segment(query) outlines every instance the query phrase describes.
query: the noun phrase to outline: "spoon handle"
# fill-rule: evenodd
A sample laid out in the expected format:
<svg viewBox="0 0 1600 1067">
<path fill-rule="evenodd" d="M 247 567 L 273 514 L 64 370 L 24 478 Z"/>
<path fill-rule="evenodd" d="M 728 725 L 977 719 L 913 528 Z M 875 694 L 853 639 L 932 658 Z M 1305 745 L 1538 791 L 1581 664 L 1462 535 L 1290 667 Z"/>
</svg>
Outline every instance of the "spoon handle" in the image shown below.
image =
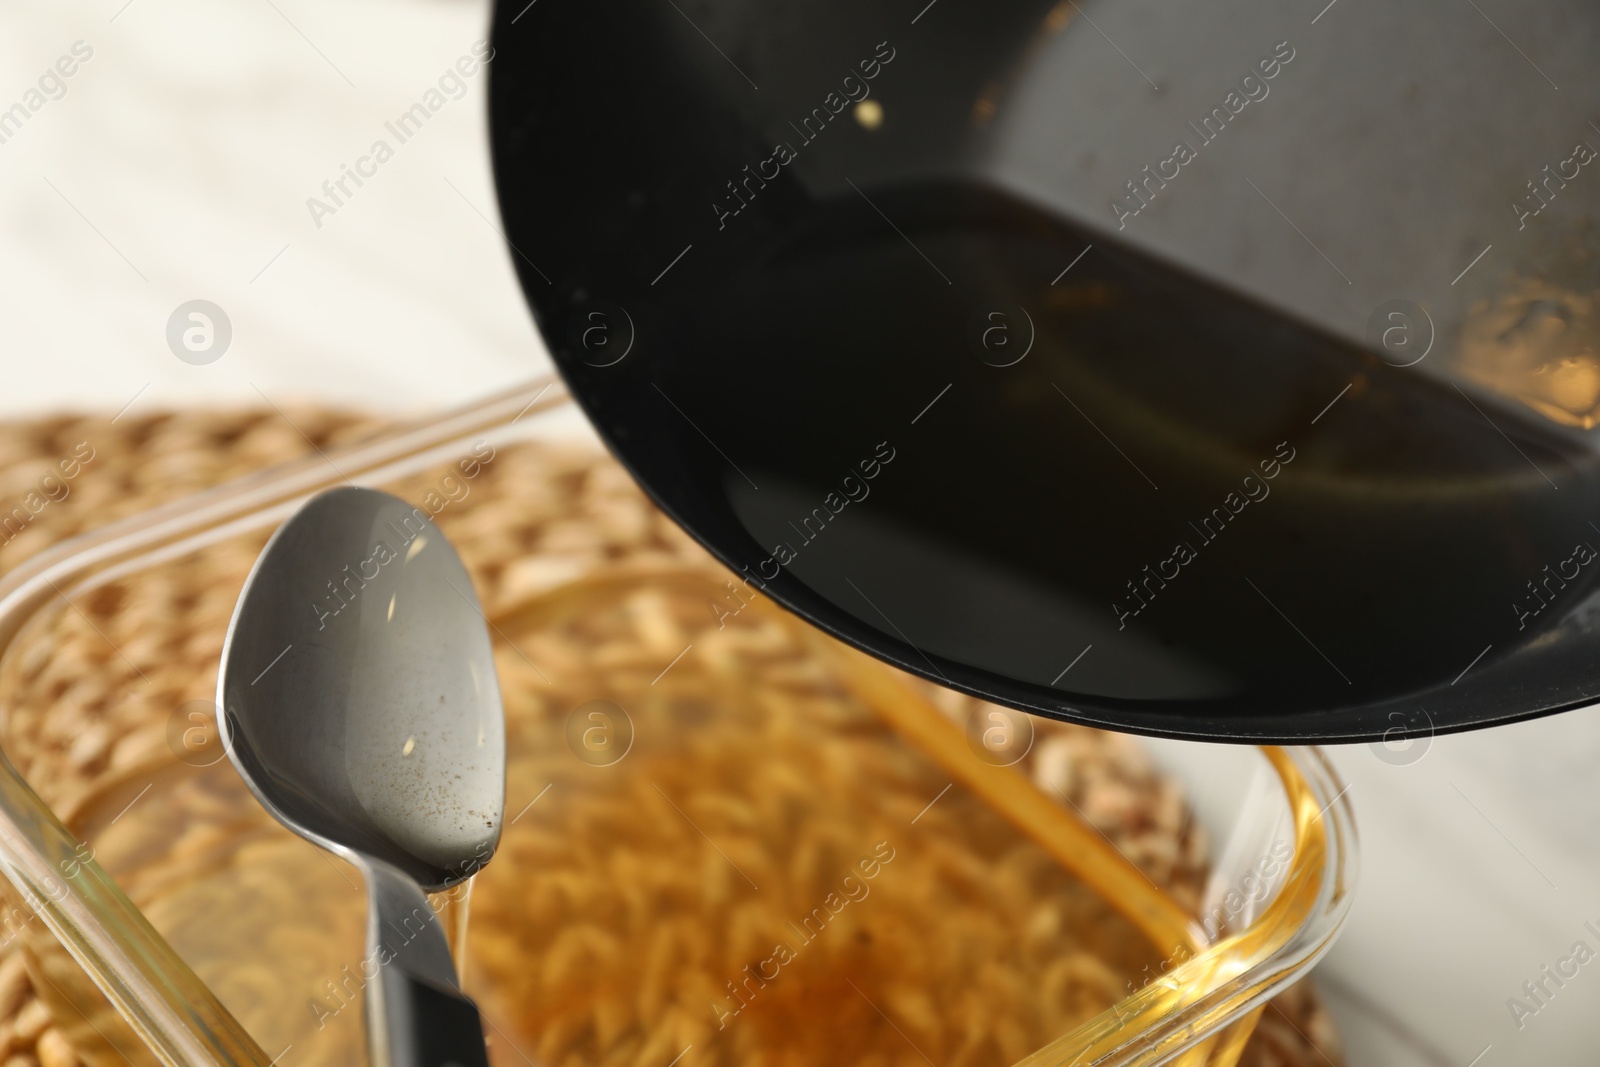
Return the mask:
<svg viewBox="0 0 1600 1067">
<path fill-rule="evenodd" d="M 369 898 L 368 955 L 377 964 L 377 979 L 367 984 L 367 1022 L 369 1057 L 374 1067 L 488 1067 L 481 1017 L 474 1003 L 460 991 L 443 926 L 420 888 L 409 876 L 392 866 L 367 857 L 365 863 Z"/>
<path fill-rule="evenodd" d="M 478 1010 L 471 1000 L 454 988 L 442 987 L 404 970 L 401 966 L 392 965 L 383 968 L 380 982 L 386 1017 L 382 1022 L 386 1029 L 390 1067 L 488 1067 L 482 1026 Z"/>
</svg>

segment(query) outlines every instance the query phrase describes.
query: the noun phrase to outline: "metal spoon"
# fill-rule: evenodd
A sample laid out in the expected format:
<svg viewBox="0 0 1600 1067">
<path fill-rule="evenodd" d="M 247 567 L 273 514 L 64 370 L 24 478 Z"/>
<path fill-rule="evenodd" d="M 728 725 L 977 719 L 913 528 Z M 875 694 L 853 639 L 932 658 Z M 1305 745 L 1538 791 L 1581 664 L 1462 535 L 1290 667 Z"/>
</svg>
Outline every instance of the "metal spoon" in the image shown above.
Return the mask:
<svg viewBox="0 0 1600 1067">
<path fill-rule="evenodd" d="M 485 622 L 461 559 L 424 512 L 386 493 L 342 487 L 313 497 L 271 537 L 244 586 L 224 646 L 218 686 L 219 730 L 230 756 L 255 796 L 288 829 L 361 868 L 369 891 L 368 954 L 360 969 L 366 981 L 369 1058 L 378 1067 L 476 1067 L 487 1063 L 478 1011 L 460 989 L 445 934 L 423 891 L 457 886 L 488 862 L 498 844 L 504 804 L 504 721 Z"/>
</svg>

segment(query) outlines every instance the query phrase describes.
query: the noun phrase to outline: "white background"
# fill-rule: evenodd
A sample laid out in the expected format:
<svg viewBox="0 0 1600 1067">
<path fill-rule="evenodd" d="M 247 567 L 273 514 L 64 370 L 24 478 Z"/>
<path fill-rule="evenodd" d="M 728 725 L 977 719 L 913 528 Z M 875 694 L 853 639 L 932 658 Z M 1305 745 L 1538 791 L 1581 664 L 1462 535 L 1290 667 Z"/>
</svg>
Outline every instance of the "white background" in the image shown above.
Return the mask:
<svg viewBox="0 0 1600 1067">
<path fill-rule="evenodd" d="M 5 369 L 0 414 L 30 415 L 52 408 L 119 408 L 143 388 L 141 407 L 222 401 L 261 405 L 258 389 L 275 403 L 310 398 L 366 407 L 423 410 L 465 400 L 533 375 L 548 363 L 510 270 L 496 218 L 484 133 L 484 70 L 403 146 L 385 129 L 486 33 L 485 5 L 447 0 L 195 3 L 184 0 L 71 0 L 46 4 L 9 3 L 0 21 L 0 108 L 10 107 L 78 39 L 95 52 L 67 82 L 67 95 L 46 105 L 0 148 L 0 301 Z M 235 332 L 231 349 L 212 366 L 184 365 L 165 346 L 165 324 L 178 304 L 196 297 L 214 301 L 229 315 Z M 382 136 L 398 153 L 317 228 L 305 202 Z"/>
</svg>

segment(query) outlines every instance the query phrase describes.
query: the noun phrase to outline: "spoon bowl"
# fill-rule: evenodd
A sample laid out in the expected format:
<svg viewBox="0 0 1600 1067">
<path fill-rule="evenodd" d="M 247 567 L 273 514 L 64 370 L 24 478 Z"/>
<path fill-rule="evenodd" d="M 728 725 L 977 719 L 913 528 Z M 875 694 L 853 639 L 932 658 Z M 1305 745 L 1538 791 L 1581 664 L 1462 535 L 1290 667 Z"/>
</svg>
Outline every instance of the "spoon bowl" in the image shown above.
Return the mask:
<svg viewBox="0 0 1600 1067">
<path fill-rule="evenodd" d="M 453 549 L 423 512 L 389 495 L 365 489 L 337 489 L 314 498 L 273 536 L 245 585 L 228 638 L 219 690 L 223 742 L 252 788 L 285 824 L 333 851 L 353 850 L 390 863 L 430 890 L 449 888 L 485 864 L 498 843 L 504 799 L 504 723 L 490 645 L 469 576 Z"/>
</svg>

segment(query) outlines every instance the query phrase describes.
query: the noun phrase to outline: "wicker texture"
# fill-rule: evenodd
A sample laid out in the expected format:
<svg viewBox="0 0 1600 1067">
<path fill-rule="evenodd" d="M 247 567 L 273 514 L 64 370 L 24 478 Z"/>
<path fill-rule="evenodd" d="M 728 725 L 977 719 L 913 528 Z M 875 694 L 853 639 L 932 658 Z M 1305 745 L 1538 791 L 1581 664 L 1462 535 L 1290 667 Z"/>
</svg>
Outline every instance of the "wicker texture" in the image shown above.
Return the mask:
<svg viewBox="0 0 1600 1067">
<path fill-rule="evenodd" d="M 68 821 L 109 781 L 168 752 L 172 710 L 208 695 L 240 571 L 260 544 L 259 538 L 207 556 L 159 590 L 143 590 L 137 612 L 123 611 L 115 587 L 106 587 L 56 615 L 50 640 L 33 642 L 4 684 L 24 686 L 36 699 L 9 708 L 2 735 L 7 754 L 49 804 Z M 0 428 L 0 570 L 74 533 L 183 497 L 262 467 L 336 447 L 382 429 L 377 421 L 323 410 L 170 414 L 111 421 L 104 416 L 64 417 Z M 490 615 L 571 579 L 605 569 L 710 566 L 703 552 L 646 501 L 619 466 L 581 446 L 520 445 L 501 449 L 468 480 L 448 470 L 412 479 L 400 492 L 419 501 L 431 490 L 450 496 L 440 521 L 460 547 Z M 1148 768 L 1135 741 L 1116 735 L 1052 724 L 1028 762 L 1035 780 L 1058 789 L 1155 881 L 1193 905 L 1204 877 L 1205 841 L 1190 823 L 1179 791 Z M 32 987 L 21 951 L 11 943 L 0 956 L 0 1067 L 67 1067 L 80 1059 Z M 1254 1067 L 1341 1063 L 1336 1032 L 1305 982 L 1269 1005 L 1241 1063 Z M 970 699 L 941 691 L 935 699 L 958 718 L 970 711 Z"/>
</svg>

